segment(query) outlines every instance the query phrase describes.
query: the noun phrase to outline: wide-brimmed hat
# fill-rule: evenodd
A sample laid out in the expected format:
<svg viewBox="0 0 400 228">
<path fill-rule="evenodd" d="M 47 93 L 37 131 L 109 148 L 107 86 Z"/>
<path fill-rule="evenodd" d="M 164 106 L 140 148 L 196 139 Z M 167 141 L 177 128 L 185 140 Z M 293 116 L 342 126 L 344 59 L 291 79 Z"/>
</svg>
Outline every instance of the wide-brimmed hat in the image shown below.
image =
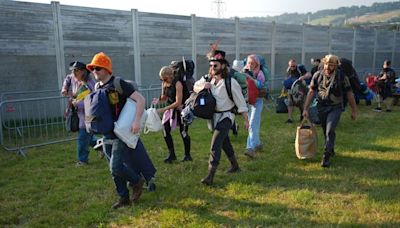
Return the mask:
<svg viewBox="0 0 400 228">
<path fill-rule="evenodd" d="M 71 62 L 69 65 L 69 70 L 76 70 L 74 69 L 82 70 L 86 70 L 86 64 L 78 61 L 73 61 L 75 62 Z"/>
<path fill-rule="evenodd" d="M 94 66 L 95 67 L 99 67 L 103 68 L 109 72 L 111 75 L 112 73 L 112 62 L 111 60 L 105 53 L 101 52 L 94 56 L 90 64 L 87 64 L 86 67 L 89 71 L 93 71 Z"/>
<path fill-rule="evenodd" d="M 226 53 L 224 51 L 220 50 L 214 50 L 210 51 L 207 55 L 207 57 L 209 62 L 214 61 L 220 62 L 221 64 L 225 64 L 229 65 L 228 61 L 225 58 Z"/>
</svg>

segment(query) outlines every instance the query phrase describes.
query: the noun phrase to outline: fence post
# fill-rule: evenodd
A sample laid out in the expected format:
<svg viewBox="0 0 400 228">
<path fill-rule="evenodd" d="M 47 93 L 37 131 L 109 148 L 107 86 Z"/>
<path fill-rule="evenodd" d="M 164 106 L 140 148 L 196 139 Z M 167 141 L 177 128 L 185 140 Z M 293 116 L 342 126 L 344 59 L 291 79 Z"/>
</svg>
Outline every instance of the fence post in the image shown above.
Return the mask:
<svg viewBox="0 0 400 228">
<path fill-rule="evenodd" d="M 271 78 L 273 83 L 271 83 L 271 89 L 273 92 L 274 88 L 275 72 L 275 53 L 276 55 L 275 46 L 276 26 L 276 22 L 274 20 L 272 23 L 271 44 Z"/>
<path fill-rule="evenodd" d="M 137 9 L 133 9 L 131 10 L 132 20 L 133 42 L 134 42 L 134 65 L 135 81 L 138 86 L 142 85 L 141 78 L 141 52 L 140 48 L 139 29 L 138 15 L 138 11 Z"/>
<path fill-rule="evenodd" d="M 53 16 L 54 33 L 55 47 L 55 51 L 57 68 L 58 88 L 60 89 L 62 86 L 63 81 L 63 77 L 66 75 L 65 66 L 64 46 L 63 37 L 63 33 L 61 20 L 60 3 L 58 2 L 52 1 L 51 4 Z"/>
<path fill-rule="evenodd" d="M 240 43 L 239 26 L 240 25 L 239 18 L 237 17 L 235 17 L 235 59 L 237 59 L 237 61 L 240 57 Z"/>
<path fill-rule="evenodd" d="M 397 31 L 395 31 L 397 30 L 393 31 L 394 35 L 393 37 L 393 41 L 392 54 L 391 61 L 393 64 L 394 65 L 395 65 L 395 59 L 396 43 L 397 35 Z M 395 67 L 395 66 L 391 66 L 394 67 Z"/>
<path fill-rule="evenodd" d="M 197 79 L 197 40 L 196 33 L 197 29 L 196 22 L 196 16 L 195 14 L 191 14 L 191 20 L 192 38 L 192 59 L 195 65 L 194 74 L 194 79 Z"/>
<path fill-rule="evenodd" d="M 357 31 L 355 27 L 353 27 L 353 38 L 352 53 L 352 61 L 354 67 L 355 65 L 355 60 L 356 44 L 356 39 Z"/>
<path fill-rule="evenodd" d="M 305 64 L 305 23 L 303 23 L 302 28 L 302 48 L 301 59 L 301 63 L 304 64 Z"/>
<path fill-rule="evenodd" d="M 377 42 L 378 34 L 377 29 L 374 29 L 375 35 L 374 42 L 373 57 L 373 63 L 372 65 L 373 73 L 375 73 L 376 61 L 377 44 Z"/>
<path fill-rule="evenodd" d="M 332 52 L 332 25 L 330 24 L 328 28 L 328 54 L 334 54 L 330 52 Z"/>
</svg>

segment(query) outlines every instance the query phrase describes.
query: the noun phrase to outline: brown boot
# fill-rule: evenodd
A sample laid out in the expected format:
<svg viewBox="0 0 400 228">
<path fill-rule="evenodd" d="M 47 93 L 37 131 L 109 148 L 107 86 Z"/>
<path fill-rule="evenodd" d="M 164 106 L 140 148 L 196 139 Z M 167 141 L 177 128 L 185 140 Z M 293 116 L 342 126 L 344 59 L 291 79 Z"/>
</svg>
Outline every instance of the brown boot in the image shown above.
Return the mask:
<svg viewBox="0 0 400 228">
<path fill-rule="evenodd" d="M 232 173 L 239 172 L 240 170 L 236 157 L 233 154 L 233 156 L 228 158 L 231 164 L 230 170 L 229 168 L 227 171 L 227 173 Z"/>
<path fill-rule="evenodd" d="M 114 209 L 117 209 L 121 207 L 128 206 L 131 204 L 130 199 L 129 201 L 129 196 L 127 197 L 120 197 L 118 201 L 112 205 L 113 210 Z"/>
<path fill-rule="evenodd" d="M 141 195 L 143 190 L 143 186 L 145 182 L 145 180 L 141 175 L 140 178 L 138 182 L 134 185 L 132 187 L 132 201 L 133 203 L 137 203 Z"/>
<path fill-rule="evenodd" d="M 204 178 L 201 180 L 201 184 L 202 183 L 209 186 L 213 184 L 213 179 L 216 172 L 216 167 L 210 166 L 209 168 L 208 175 Z"/>
</svg>

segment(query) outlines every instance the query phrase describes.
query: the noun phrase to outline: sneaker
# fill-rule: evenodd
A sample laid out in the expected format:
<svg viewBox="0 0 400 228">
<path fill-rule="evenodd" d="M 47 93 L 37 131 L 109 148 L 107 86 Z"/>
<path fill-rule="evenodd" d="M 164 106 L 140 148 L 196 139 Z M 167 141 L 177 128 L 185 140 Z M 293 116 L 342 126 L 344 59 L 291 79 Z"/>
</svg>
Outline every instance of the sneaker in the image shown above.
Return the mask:
<svg viewBox="0 0 400 228">
<path fill-rule="evenodd" d="M 245 155 L 251 158 L 255 158 L 256 154 L 255 150 L 253 149 L 249 149 L 251 148 L 247 149 L 246 150 L 244 153 Z"/>
<path fill-rule="evenodd" d="M 387 109 L 386 112 L 392 112 L 392 110 L 391 109 Z"/>
<path fill-rule="evenodd" d="M 257 146 L 256 145 L 255 150 L 256 152 L 261 151 L 263 148 L 262 144 L 261 144 Z"/>
<path fill-rule="evenodd" d="M 291 124 L 292 122 L 293 124 L 293 120 L 292 119 L 288 119 L 285 123 Z"/>
<path fill-rule="evenodd" d="M 378 107 L 373 110 L 377 112 L 382 112 L 382 109 L 379 107 Z"/>
<path fill-rule="evenodd" d="M 89 162 L 77 161 L 75 165 L 77 167 L 85 166 L 89 164 L 87 163 Z"/>
</svg>

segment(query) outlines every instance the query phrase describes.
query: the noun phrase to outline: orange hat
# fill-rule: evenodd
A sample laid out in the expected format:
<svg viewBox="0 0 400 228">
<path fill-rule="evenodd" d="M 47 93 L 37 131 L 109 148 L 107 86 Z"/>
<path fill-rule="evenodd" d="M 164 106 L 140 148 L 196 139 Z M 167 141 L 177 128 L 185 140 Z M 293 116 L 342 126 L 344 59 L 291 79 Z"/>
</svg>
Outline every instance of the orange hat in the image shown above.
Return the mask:
<svg viewBox="0 0 400 228">
<path fill-rule="evenodd" d="M 112 73 L 112 62 L 111 60 L 105 53 L 101 52 L 94 56 L 90 64 L 87 64 L 86 67 L 89 71 L 93 71 L 93 68 L 96 67 L 100 67 L 106 69 L 111 75 Z"/>
</svg>

